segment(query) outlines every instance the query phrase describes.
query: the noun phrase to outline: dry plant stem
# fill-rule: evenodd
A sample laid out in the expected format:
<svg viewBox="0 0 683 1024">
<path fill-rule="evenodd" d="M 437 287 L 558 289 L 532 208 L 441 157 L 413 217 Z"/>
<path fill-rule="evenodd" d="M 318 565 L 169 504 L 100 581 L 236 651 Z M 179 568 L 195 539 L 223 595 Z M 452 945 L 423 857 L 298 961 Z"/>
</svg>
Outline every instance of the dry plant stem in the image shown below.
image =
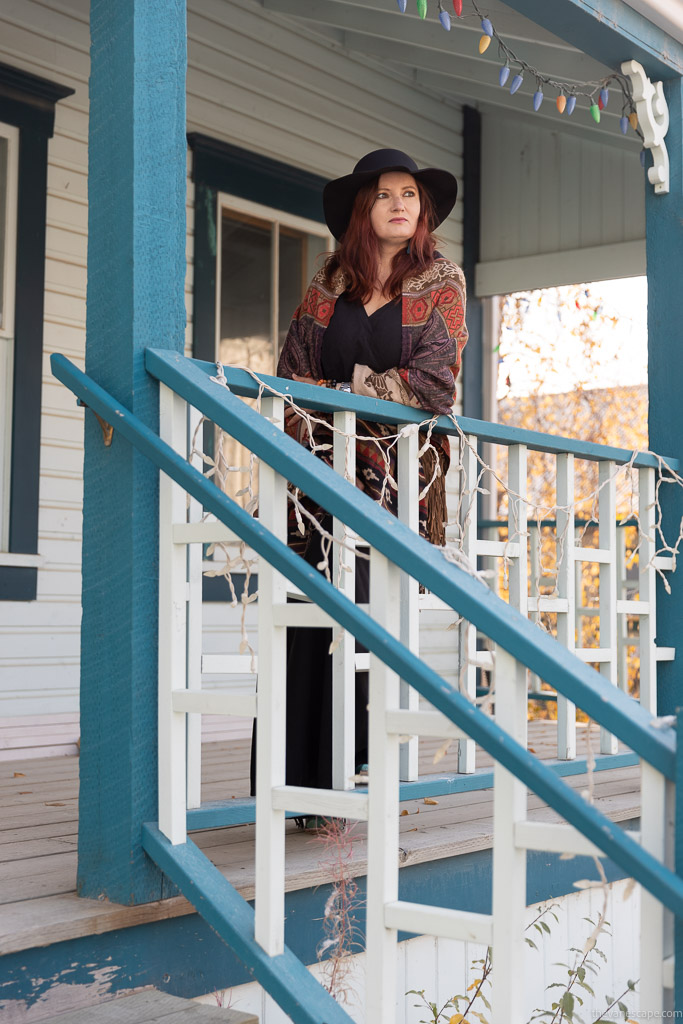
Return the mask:
<svg viewBox="0 0 683 1024">
<path fill-rule="evenodd" d="M 473 995 L 470 1000 L 463 1014 L 463 1018 L 466 1018 L 468 1013 L 479 996 L 481 992 L 483 984 L 487 979 L 492 969 L 491 951 L 491 947 L 488 946 L 482 972 L 482 976 Z"/>
</svg>

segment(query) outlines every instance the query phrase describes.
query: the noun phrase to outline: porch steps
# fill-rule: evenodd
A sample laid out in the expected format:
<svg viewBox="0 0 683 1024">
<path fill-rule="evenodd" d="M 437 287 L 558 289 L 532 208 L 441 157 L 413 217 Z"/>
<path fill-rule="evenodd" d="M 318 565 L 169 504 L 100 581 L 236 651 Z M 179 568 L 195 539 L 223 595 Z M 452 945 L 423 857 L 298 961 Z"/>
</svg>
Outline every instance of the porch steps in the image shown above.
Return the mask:
<svg viewBox="0 0 683 1024">
<path fill-rule="evenodd" d="M 108 1001 L 97 1006 L 91 1006 L 62 1013 L 43 1022 L 43 1024 L 186 1024 L 208 1024 L 220 1021 L 224 1024 L 258 1024 L 258 1018 L 253 1014 L 201 1004 L 152 989 L 138 992 Z"/>
</svg>

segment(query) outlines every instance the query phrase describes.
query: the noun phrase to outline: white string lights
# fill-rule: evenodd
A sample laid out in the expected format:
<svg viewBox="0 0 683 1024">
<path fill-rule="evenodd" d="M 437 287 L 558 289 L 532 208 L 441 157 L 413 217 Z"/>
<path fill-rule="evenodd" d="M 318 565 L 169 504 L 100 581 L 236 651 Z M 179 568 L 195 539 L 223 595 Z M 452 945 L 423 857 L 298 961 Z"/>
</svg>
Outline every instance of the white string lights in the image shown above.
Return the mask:
<svg viewBox="0 0 683 1024">
<path fill-rule="evenodd" d="M 509 91 L 512 96 L 520 89 L 526 76 L 533 79 L 536 85 L 532 102 L 534 111 L 539 111 L 544 101 L 546 91 L 557 94 L 555 102 L 558 113 L 572 116 L 580 98 L 586 100 L 589 113 L 597 125 L 601 122 L 601 110 L 606 108 L 610 99 L 610 89 L 621 91 L 620 131 L 625 135 L 631 128 L 643 141 L 643 134 L 639 126 L 632 86 L 629 78 L 619 71 L 612 72 L 599 81 L 585 82 L 569 82 L 560 80 L 536 68 L 514 52 L 498 32 L 490 18 L 480 10 L 476 0 L 470 0 L 473 13 L 464 17 L 480 19 L 482 33 L 478 45 L 478 54 L 485 54 L 492 42 L 496 41 L 501 62 L 498 78 L 501 89 L 509 85 Z M 451 15 L 444 5 L 445 0 L 436 0 L 439 22 L 445 30 L 450 31 L 452 26 Z M 426 19 L 428 12 L 428 0 L 416 0 L 418 13 L 421 19 Z M 452 0 L 455 16 L 463 18 L 463 7 L 462 0 Z M 407 11 L 407 0 L 396 0 L 402 14 Z"/>
</svg>

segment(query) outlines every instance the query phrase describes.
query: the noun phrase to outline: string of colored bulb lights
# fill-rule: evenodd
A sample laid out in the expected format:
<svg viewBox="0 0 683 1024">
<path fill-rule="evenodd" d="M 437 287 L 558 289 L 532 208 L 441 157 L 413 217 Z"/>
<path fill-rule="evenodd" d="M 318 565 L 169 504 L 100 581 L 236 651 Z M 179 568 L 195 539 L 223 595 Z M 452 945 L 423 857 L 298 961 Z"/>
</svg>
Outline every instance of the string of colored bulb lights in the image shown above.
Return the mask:
<svg viewBox="0 0 683 1024">
<path fill-rule="evenodd" d="M 559 80 L 541 71 L 516 54 L 500 35 L 489 17 L 481 12 L 475 0 L 470 0 L 474 14 L 463 15 L 463 0 L 452 0 L 455 15 L 461 19 L 476 17 L 480 20 L 482 32 L 478 45 L 479 53 L 483 54 L 495 39 L 502 63 L 498 78 L 500 87 L 509 86 L 510 95 L 514 95 L 522 86 L 525 74 L 534 79 L 536 87 L 533 97 L 533 110 L 539 111 L 544 99 L 544 87 L 556 92 L 556 108 L 560 114 L 572 115 L 581 96 L 587 100 L 590 114 L 595 122 L 600 124 L 601 112 L 609 103 L 610 87 L 619 88 L 622 98 L 620 129 L 626 135 L 630 127 L 644 141 L 643 134 L 639 126 L 630 79 L 619 72 L 612 72 L 599 81 L 577 83 Z M 436 0 L 439 21 L 445 30 L 450 31 L 452 22 L 451 15 L 444 5 L 444 0 Z M 416 0 L 418 16 L 425 20 L 428 12 L 428 0 Z M 397 0 L 399 10 L 405 14 L 407 7 L 407 0 Z M 641 154 L 641 161 L 644 156 L 644 149 Z"/>
</svg>

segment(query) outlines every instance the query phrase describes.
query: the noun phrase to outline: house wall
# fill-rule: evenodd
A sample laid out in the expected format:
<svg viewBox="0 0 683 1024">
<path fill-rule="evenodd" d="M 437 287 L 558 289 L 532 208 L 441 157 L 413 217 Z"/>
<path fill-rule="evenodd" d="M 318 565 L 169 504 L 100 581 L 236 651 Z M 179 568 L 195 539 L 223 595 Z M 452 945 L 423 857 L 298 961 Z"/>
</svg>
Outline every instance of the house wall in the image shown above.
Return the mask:
<svg viewBox="0 0 683 1024">
<path fill-rule="evenodd" d="M 77 733 L 79 658 L 83 413 L 70 393 L 50 377 L 49 354 L 60 351 L 84 367 L 87 246 L 87 162 L 89 39 L 87 0 L 20 0 L 0 8 L 0 61 L 75 88 L 75 94 L 56 104 L 55 133 L 49 144 L 46 283 L 39 532 L 39 551 L 45 560 L 38 574 L 38 594 L 35 603 L 3 602 L 0 612 L 0 716 L 23 720 L 10 743 L 28 749 L 40 741 L 30 734 L 37 714 L 50 717 L 49 746 L 66 742 L 65 751 L 73 751 Z M 333 43 L 265 11 L 256 0 L 191 0 L 188 6 L 188 131 L 198 131 L 329 177 L 348 171 L 363 153 L 380 146 L 400 146 L 422 165 L 447 166 L 462 177 L 462 112 L 456 104 L 448 103 L 368 60 L 354 59 Z M 188 317 L 188 352 L 191 346 L 193 189 L 188 179 L 187 225 L 188 267 L 186 290 Z M 206 615 L 207 647 L 214 653 L 225 635 L 226 605 L 210 606 Z M 462 202 L 441 232 L 445 253 L 461 260 Z"/>
<path fill-rule="evenodd" d="M 527 946 L 525 960 L 525 1020 L 531 1020 L 535 1010 L 549 1008 L 562 992 L 561 988 L 547 989 L 550 984 L 567 981 L 567 971 L 557 964 L 575 965 L 571 948 L 581 949 L 593 930 L 587 918 L 596 922 L 603 909 L 605 896 L 601 888 L 568 895 L 527 910 L 527 937 L 536 943 L 537 949 Z M 417 1024 L 434 1018 L 414 992 L 424 990 L 425 999 L 436 1003 L 440 1010 L 456 994 L 473 994 L 475 982 L 482 977 L 480 962 L 486 955 L 486 948 L 472 943 L 422 936 L 398 944 L 396 1024 Z M 597 947 L 605 956 L 593 955 L 598 972 L 586 971 L 586 982 L 594 991 L 594 995 L 576 985 L 572 991 L 585 1001 L 579 1008 L 582 1020 L 595 1020 L 607 1008 L 606 996 L 619 997 L 628 1008 L 630 1017 L 637 1018 L 639 1009 L 639 994 L 627 991 L 628 980 L 639 978 L 640 890 L 626 879 L 607 886 L 606 929 L 597 937 Z M 200 997 L 200 1003 L 229 1006 L 235 1010 L 254 1013 L 263 1024 L 284 1024 L 289 1019 L 256 982 Z M 355 1022 L 364 1024 L 365 954 L 351 956 L 342 977 L 337 997 L 346 996 L 343 1004 Z M 544 906 L 550 907 L 558 919 L 547 913 L 543 918 L 550 933 L 540 933 L 532 924 Z M 312 972 L 324 983 L 329 984 L 330 963 L 311 967 Z M 489 1019 L 487 1007 L 479 999 L 471 1009 Z M 447 1021 L 457 1011 L 451 1007 L 439 1020 Z M 490 1001 L 491 989 L 487 984 L 483 993 Z M 460 1013 L 467 1004 L 460 1002 Z"/>
<path fill-rule="evenodd" d="M 634 138 L 607 137 L 602 141 L 548 128 L 545 122 L 535 123 L 502 113 L 487 112 L 482 122 L 482 169 L 481 252 L 476 277 L 476 294 L 485 295 L 645 274 L 645 175 Z M 585 117 L 587 112 L 578 105 L 573 118 Z M 618 103 L 616 94 L 609 103 Z"/>
</svg>

